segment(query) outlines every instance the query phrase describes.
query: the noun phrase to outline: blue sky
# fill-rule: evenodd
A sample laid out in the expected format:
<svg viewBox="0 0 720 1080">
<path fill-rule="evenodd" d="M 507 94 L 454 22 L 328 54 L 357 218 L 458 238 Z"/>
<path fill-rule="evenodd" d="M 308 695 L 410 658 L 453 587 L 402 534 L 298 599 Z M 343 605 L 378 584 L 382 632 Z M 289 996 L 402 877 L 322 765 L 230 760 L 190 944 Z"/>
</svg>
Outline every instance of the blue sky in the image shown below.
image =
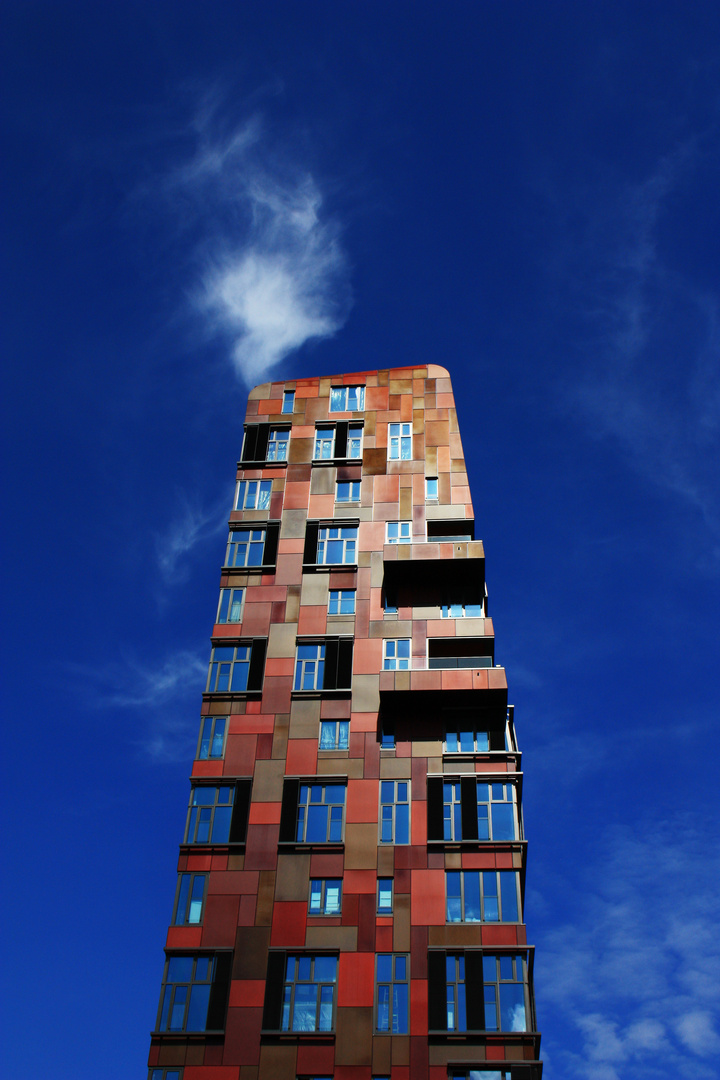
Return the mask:
<svg viewBox="0 0 720 1080">
<path fill-rule="evenodd" d="M 717 780 L 720 397 L 720 8 L 711 3 L 214 3 L 92 4 L 7 0 L 2 52 L 4 453 L 5 734 L 5 1075 L 22 1078 L 143 1076 L 157 1002 L 221 561 L 248 385 L 279 378 L 431 362 L 448 366 L 453 377 L 480 538 L 484 538 L 498 661 L 506 666 L 525 765 L 525 825 L 530 844 L 526 917 L 536 950 L 536 999 L 548 1079 L 714 1078 L 720 1049 Z"/>
</svg>

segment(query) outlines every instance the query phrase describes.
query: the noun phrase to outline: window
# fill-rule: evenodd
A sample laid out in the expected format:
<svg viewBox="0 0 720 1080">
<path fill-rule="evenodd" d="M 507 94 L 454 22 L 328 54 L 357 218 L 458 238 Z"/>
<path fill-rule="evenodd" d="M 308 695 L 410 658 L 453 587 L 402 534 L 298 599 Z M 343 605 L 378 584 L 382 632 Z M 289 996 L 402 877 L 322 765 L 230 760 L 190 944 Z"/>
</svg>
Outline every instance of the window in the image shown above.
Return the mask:
<svg viewBox="0 0 720 1080">
<path fill-rule="evenodd" d="M 389 750 L 394 749 L 396 744 L 395 739 L 395 724 L 394 719 L 388 717 L 381 720 L 381 728 L 380 743 L 381 749 Z"/>
<path fill-rule="evenodd" d="M 446 959 L 446 1010 L 447 1014 L 446 1027 L 448 1031 L 467 1031 L 465 985 L 465 959 L 463 954 L 457 955 L 447 954 Z"/>
<path fill-rule="evenodd" d="M 202 719 L 197 754 L 197 758 L 201 760 L 222 758 L 224 749 L 227 726 L 227 717 L 219 717 L 207 716 Z"/>
<path fill-rule="evenodd" d="M 494 1031 L 527 1031 L 525 989 L 525 962 L 521 955 L 483 955 L 482 963 L 485 1013 L 485 1030 Z"/>
<path fill-rule="evenodd" d="M 352 683 L 352 665 L 353 641 L 350 637 L 336 638 L 328 637 L 319 642 L 297 641 L 296 660 L 293 690 L 297 692 L 304 691 L 350 690 Z"/>
<path fill-rule="evenodd" d="M 220 953 L 215 955 L 188 955 L 167 957 L 156 1030 L 172 1032 L 198 1032 L 224 1029 L 229 980 L 232 958 L 232 953 Z"/>
<path fill-rule="evenodd" d="M 438 477 L 427 477 L 425 481 L 425 495 L 426 501 L 438 501 Z"/>
<path fill-rule="evenodd" d="M 485 783 L 470 775 L 456 780 L 432 777 L 428 781 L 428 839 L 497 841 L 517 840 L 518 834 L 515 810 L 514 784 L 508 783 Z M 442 805 L 442 831 L 438 827 L 438 814 L 441 799 Z"/>
<path fill-rule="evenodd" d="M 316 427 L 314 454 L 314 460 L 326 460 L 334 458 L 335 427 Z"/>
<path fill-rule="evenodd" d="M 385 639 L 383 643 L 383 670 L 407 670 L 410 666 L 410 639 Z"/>
<path fill-rule="evenodd" d="M 364 386 L 331 387 L 329 412 L 351 412 L 364 410 L 365 390 Z"/>
<path fill-rule="evenodd" d="M 442 605 L 442 618 L 480 618 L 484 616 L 484 606 L 482 602 L 479 603 L 451 603 Z"/>
<path fill-rule="evenodd" d="M 255 639 L 250 643 L 242 643 L 235 645 L 225 645 L 212 647 L 206 693 L 238 692 L 258 692 L 262 690 L 266 647 L 267 643 L 265 639 Z"/>
<path fill-rule="evenodd" d="M 335 501 L 338 503 L 360 502 L 360 491 L 361 483 L 358 479 L 357 481 L 338 481 L 336 487 L 336 497 Z"/>
<path fill-rule="evenodd" d="M 207 880 L 207 873 L 180 873 L 178 877 L 178 885 L 172 925 L 197 925 L 202 922 L 202 918 Z"/>
<path fill-rule="evenodd" d="M 325 656 L 325 644 L 314 643 L 297 646 L 294 688 L 296 690 L 311 690 L 322 689 L 323 685 Z"/>
<path fill-rule="evenodd" d="M 328 955 L 288 955 L 283 989 L 281 1030 L 302 1032 L 331 1031 L 334 1026 L 334 1002 L 337 977 L 337 957 Z"/>
<path fill-rule="evenodd" d="M 380 915 L 388 915 L 393 913 L 393 878 L 378 878 L 377 901 L 377 913 Z"/>
<path fill-rule="evenodd" d="M 216 619 L 216 623 L 238 623 L 241 621 L 244 595 L 244 589 L 240 588 L 234 589 L 221 589 L 217 615 Z"/>
<path fill-rule="evenodd" d="M 295 391 L 291 390 L 285 390 L 283 394 L 282 411 L 281 409 L 282 414 L 292 414 L 294 409 Z"/>
<path fill-rule="evenodd" d="M 505 751 L 510 749 L 504 728 L 496 726 L 492 727 L 489 725 L 480 730 L 475 725 L 477 718 L 470 716 L 464 719 L 454 719 L 448 722 L 446 729 L 444 752 L 449 753 L 482 753 L 490 751 Z"/>
<path fill-rule="evenodd" d="M 192 789 L 184 842 L 190 844 L 227 843 L 229 839 L 235 791 L 234 785 L 196 785 Z"/>
<path fill-rule="evenodd" d="M 287 461 L 290 436 L 290 429 L 270 428 L 266 456 L 266 461 Z"/>
<path fill-rule="evenodd" d="M 272 488 L 272 481 L 238 481 L 234 510 L 269 510 Z"/>
<path fill-rule="evenodd" d="M 411 543 L 411 527 L 412 523 L 409 521 L 403 521 L 399 522 L 387 522 L 387 544 L 402 544 Z"/>
<path fill-rule="evenodd" d="M 343 839 L 345 801 L 345 784 L 318 784 L 300 783 L 299 787 L 296 834 L 295 838 L 297 842 L 312 843 L 340 843 Z"/>
<path fill-rule="evenodd" d="M 393 954 L 377 954 L 376 959 L 376 1031 L 380 1033 L 397 1034 L 408 1034 L 408 1001 L 409 959 L 407 955 Z"/>
<path fill-rule="evenodd" d="M 342 879 L 311 879 L 310 886 L 309 914 L 325 916 L 337 915 L 341 913 L 342 891 Z"/>
<path fill-rule="evenodd" d="M 235 567 L 258 566 L 262 565 L 265 543 L 266 529 L 239 529 L 230 531 L 225 562 L 226 566 Z"/>
<path fill-rule="evenodd" d="M 349 720 L 333 720 L 331 721 L 321 721 L 320 728 L 319 750 L 347 750 L 349 745 Z"/>
<path fill-rule="evenodd" d="M 169 1068 L 167 1069 L 159 1068 L 149 1070 L 148 1080 L 182 1080 L 183 1070 L 176 1068 Z"/>
<path fill-rule="evenodd" d="M 229 784 L 197 784 L 192 787 L 184 838 L 185 844 L 216 844 L 239 843 L 245 841 L 252 780 L 239 779 Z"/>
<path fill-rule="evenodd" d="M 507 1068 L 497 1069 L 493 1068 L 483 1069 L 469 1068 L 451 1068 L 448 1073 L 448 1080 L 511 1080 L 512 1076 L 512 1068 Z M 532 1074 L 523 1072 L 523 1078 L 537 1075 L 533 1072 Z"/>
<path fill-rule="evenodd" d="M 328 526 L 318 528 L 317 557 L 317 565 L 355 564 L 357 560 L 357 548 L 358 526 L 346 526 L 332 527 Z"/>
<path fill-rule="evenodd" d="M 410 782 L 405 780 L 380 780 L 380 843 L 408 844 L 410 840 Z"/>
<path fill-rule="evenodd" d="M 334 590 L 330 589 L 329 596 L 328 615 L 355 615 L 355 610 L 356 590 Z"/>
<path fill-rule="evenodd" d="M 412 456 L 412 440 L 411 423 L 393 423 L 389 424 L 388 455 L 388 460 L 410 460 Z"/>
<path fill-rule="evenodd" d="M 383 610 L 384 614 L 397 614 L 398 610 L 396 597 L 392 594 L 389 595 L 387 591 L 383 594 Z"/>
<path fill-rule="evenodd" d="M 356 424 L 350 424 L 348 429 L 347 444 L 347 458 L 352 459 L 360 459 L 362 456 L 362 437 L 363 429 L 362 425 Z"/>
<path fill-rule="evenodd" d="M 446 918 L 448 923 L 469 922 L 519 922 L 519 889 L 518 874 L 514 871 L 487 871 L 467 870 L 463 871 L 446 871 Z"/>
</svg>

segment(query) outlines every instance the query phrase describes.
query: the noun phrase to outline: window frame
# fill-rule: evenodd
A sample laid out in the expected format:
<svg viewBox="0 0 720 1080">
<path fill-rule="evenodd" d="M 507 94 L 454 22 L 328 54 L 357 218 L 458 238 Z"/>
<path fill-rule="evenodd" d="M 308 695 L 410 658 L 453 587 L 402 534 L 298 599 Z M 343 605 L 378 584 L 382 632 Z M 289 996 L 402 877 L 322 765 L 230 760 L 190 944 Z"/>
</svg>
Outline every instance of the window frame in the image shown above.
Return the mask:
<svg viewBox="0 0 720 1080">
<path fill-rule="evenodd" d="M 236 493 L 233 510 L 238 511 L 269 510 L 272 494 L 272 480 L 255 480 L 239 479 L 236 484 Z"/>
<path fill-rule="evenodd" d="M 349 384 L 340 386 L 331 386 L 330 390 L 328 408 L 328 413 L 356 413 L 365 411 L 365 398 L 366 384 Z M 341 409 L 334 406 L 333 399 L 333 394 L 339 394 L 343 393 L 344 405 Z M 350 408 L 350 392 L 355 390 L 357 408 Z"/>
<path fill-rule="evenodd" d="M 317 537 L 316 566 L 354 566 L 358 564 L 359 525 L 354 524 L 329 524 L 319 523 Z M 342 559 L 339 561 L 335 559 L 331 560 L 327 558 L 330 543 L 341 544 L 342 550 Z M 353 531 L 353 536 L 344 536 L 343 533 Z M 331 536 L 332 532 L 337 532 L 339 536 Z M 351 559 L 347 555 L 352 555 Z"/>
<path fill-rule="evenodd" d="M 519 871 L 515 870 L 445 869 L 446 925 L 480 925 L 517 924 L 522 922 L 521 888 Z M 477 891 L 473 888 L 472 902 L 477 901 L 480 918 L 467 918 L 468 879 L 472 876 L 477 876 Z M 457 899 L 459 906 L 459 918 L 451 918 L 450 905 L 455 896 L 451 898 L 449 888 L 451 877 L 459 876 L 459 892 Z M 490 878 L 494 878 L 496 893 L 489 892 L 487 888 Z M 510 902 L 510 912 L 514 917 L 507 918 L 505 909 Z M 497 917 L 488 916 L 487 911 L 493 912 L 493 899 Z M 510 893 L 515 895 L 510 901 Z"/>
<path fill-rule="evenodd" d="M 355 616 L 356 612 L 356 589 L 329 589 L 328 598 L 328 616 L 333 617 L 344 617 Z M 342 606 L 348 597 L 352 597 L 352 611 L 343 611 Z M 334 597 L 337 603 L 337 611 L 332 611 L 333 601 Z"/>
<path fill-rule="evenodd" d="M 281 415 L 291 415 L 294 411 L 295 396 L 296 392 L 295 390 L 284 390 L 283 395 L 281 411 Z M 288 403 L 291 408 L 285 408 Z"/>
<path fill-rule="evenodd" d="M 246 525 L 230 530 L 227 545 L 224 566 L 229 568 L 248 569 L 264 565 L 265 548 L 267 537 L 267 530 L 264 524 L 256 528 Z M 260 546 L 260 562 L 249 562 L 248 557 L 251 553 L 253 544 Z M 247 544 L 245 561 L 241 563 L 237 561 L 238 546 L 242 544 Z M 232 539 L 242 533 L 248 535 L 249 539 L 243 541 Z M 233 562 L 228 561 L 231 554 L 231 546 L 235 547 L 233 554 Z M 260 534 L 262 539 L 254 538 L 253 534 Z"/>
<path fill-rule="evenodd" d="M 252 641 L 247 641 L 212 644 L 205 693 L 247 693 L 252 655 Z M 216 659 L 217 650 L 233 651 L 232 659 L 222 658 Z M 226 677 L 223 668 L 229 664 L 230 669 Z M 227 686 L 220 686 L 221 679 L 224 683 L 227 676 Z M 237 678 L 238 685 L 232 685 Z M 241 655 L 241 650 L 247 654 Z"/>
<path fill-rule="evenodd" d="M 340 916 L 342 912 L 343 880 L 341 876 L 340 878 L 311 878 L 309 886 L 308 907 L 308 917 L 331 917 Z M 327 906 L 327 899 L 328 887 L 330 883 L 338 885 L 338 905 L 336 909 L 330 910 L 326 910 Z M 320 902 L 319 909 L 312 907 L 313 896 L 314 894 L 313 885 L 320 882 Z M 316 895 L 319 890 L 315 890 Z"/>
<path fill-rule="evenodd" d="M 376 904 L 376 911 L 378 916 L 391 916 L 394 912 L 394 877 L 377 877 Z M 381 906 L 381 883 L 386 883 L 389 882 L 389 887 L 390 901 L 389 906 Z"/>
<path fill-rule="evenodd" d="M 411 544 L 413 542 L 412 531 L 412 521 L 408 520 L 401 521 L 388 521 L 386 524 L 386 544 L 395 545 Z"/>
<path fill-rule="evenodd" d="M 439 476 L 425 477 L 425 502 L 439 502 Z M 435 485 L 434 494 L 432 493 L 431 488 L 432 483 Z"/>
<path fill-rule="evenodd" d="M 265 461 L 269 463 L 275 463 L 286 464 L 289 459 L 289 448 L 291 436 L 291 430 L 290 426 L 280 425 L 270 425 L 268 432 L 268 440 L 266 450 Z"/>
<path fill-rule="evenodd" d="M 350 719 L 336 719 L 326 720 L 320 719 L 320 725 L 318 751 L 342 751 L 349 750 L 349 737 Z M 330 724 L 335 728 L 333 740 L 333 745 L 325 745 L 326 739 L 324 730 L 327 724 L 329 730 Z"/>
<path fill-rule="evenodd" d="M 412 638 L 383 638 L 383 671 L 395 671 L 410 670 L 412 657 L 411 652 Z M 404 653 L 404 647 L 407 646 L 407 656 L 400 655 L 399 648 L 402 643 Z"/>
<path fill-rule="evenodd" d="M 286 954 L 285 971 L 282 987 L 280 1006 L 280 1031 L 288 1033 L 314 1035 L 334 1032 L 336 1023 L 338 972 L 338 953 L 317 953 L 293 952 Z M 316 985 L 315 1008 L 315 1025 L 312 1029 L 294 1026 L 297 985 Z M 322 981 L 314 979 L 317 959 L 331 959 L 335 960 L 335 973 L 332 981 Z M 322 1024 L 322 988 L 332 986 L 332 996 L 329 1026 Z M 298 978 L 301 970 L 300 961 L 310 959 L 310 972 L 311 978 L 306 980 Z M 291 960 L 293 964 L 292 978 L 288 977 Z"/>
<path fill-rule="evenodd" d="M 192 783 L 191 792 L 183 840 L 183 844 L 195 847 L 229 844 L 232 827 L 232 820 L 236 794 L 234 782 L 222 783 Z M 215 791 L 215 798 L 212 803 L 195 801 L 197 793 L 201 791 Z M 219 802 L 220 794 L 223 790 L 229 793 L 229 801 Z M 207 826 L 207 837 L 198 839 L 198 833 Z M 229 813 L 218 815 L 217 811 L 229 811 Z M 217 828 L 218 836 L 213 836 Z M 204 810 L 210 813 L 203 815 Z"/>
<path fill-rule="evenodd" d="M 343 844 L 346 819 L 347 795 L 347 784 L 334 781 L 326 781 L 300 780 L 298 786 L 295 825 L 295 843 L 314 845 Z M 330 808 L 325 820 L 325 839 L 308 839 L 308 827 L 310 823 L 309 809 L 315 806 L 326 806 Z M 340 790 L 344 793 L 342 802 L 325 802 L 326 792 L 329 788 Z M 313 789 L 322 789 L 322 799 L 312 799 Z M 332 814 L 332 808 L 341 806 L 340 814 Z M 307 797 L 303 800 L 303 790 L 307 790 Z"/>
<path fill-rule="evenodd" d="M 309 642 L 296 642 L 295 663 L 293 682 L 293 691 L 317 691 L 323 689 L 325 666 L 325 658 L 326 646 L 325 642 L 313 641 Z M 300 656 L 301 650 L 314 650 L 314 655 Z M 312 672 L 310 678 L 312 685 L 304 685 L 312 664 Z"/>
<path fill-rule="evenodd" d="M 409 1035 L 410 953 L 376 953 L 375 960 L 374 1023 L 374 1035 Z M 401 995 L 396 995 L 396 987 L 404 987 L 404 1027 L 400 1023 L 399 1007 L 396 1015 L 396 1003 L 401 1007 L 399 999 Z M 386 961 L 389 956 L 391 964 L 390 978 L 385 977 L 386 973 L 380 971 L 381 961 Z M 397 960 L 404 960 L 404 976 L 398 976 Z M 387 1001 L 381 1004 L 381 988 L 388 988 Z M 387 1008 L 387 1016 L 381 1028 L 381 1012 L 383 1008 Z"/>
<path fill-rule="evenodd" d="M 339 505 L 357 504 L 360 503 L 361 493 L 361 480 L 348 480 L 350 481 L 340 480 L 336 481 L 335 503 Z M 348 490 L 348 497 L 341 497 L 340 490 L 341 486 L 347 486 Z"/>
<path fill-rule="evenodd" d="M 198 926 L 203 924 L 208 887 L 209 874 L 205 871 L 200 872 L 188 871 L 181 871 L 178 876 L 171 926 Z M 196 920 L 188 917 L 194 904 L 198 902 L 195 893 L 195 882 L 202 878 L 199 916 Z M 181 901 L 184 901 L 184 916 L 179 919 Z M 183 897 L 183 885 L 187 878 L 187 889 Z"/>
<path fill-rule="evenodd" d="M 246 587 L 239 587 L 229 586 L 220 589 L 219 599 L 215 622 L 218 625 L 225 625 L 240 624 L 243 618 Z M 224 601 L 228 593 L 230 594 L 227 600 L 227 611 L 229 615 L 237 608 L 238 618 L 221 618 Z M 233 597 L 236 593 L 241 594 L 238 601 Z"/>
<path fill-rule="evenodd" d="M 232 953 L 228 951 L 215 952 L 171 953 L 166 956 L 155 1030 L 163 1034 L 224 1032 L 232 959 Z M 207 995 L 198 996 L 200 1009 L 204 1006 L 205 1019 L 203 1026 L 188 1026 L 193 1006 L 193 991 L 194 987 L 207 987 Z M 190 978 L 170 978 L 174 974 L 182 974 L 182 971 L 173 973 L 172 969 L 177 961 L 192 960 Z M 169 1026 L 178 1005 L 183 1007 L 183 1020 L 180 1026 Z M 208 963 L 207 977 L 197 979 L 198 963 Z M 189 988 L 184 1002 L 176 1000 L 178 987 Z M 212 1026 L 210 1021 L 223 1020 L 222 1025 Z M 168 995 L 167 990 L 173 988 Z"/>
<path fill-rule="evenodd" d="M 408 846 L 411 842 L 411 780 L 403 778 L 397 779 L 380 779 L 379 790 L 378 838 L 378 846 Z M 405 798 L 399 797 L 401 793 L 401 787 L 405 788 Z M 386 797 L 392 787 L 392 799 Z M 398 814 L 398 810 L 405 811 Z"/>
<path fill-rule="evenodd" d="M 515 781 L 489 779 L 481 774 L 444 775 L 428 777 L 428 842 L 440 841 L 444 843 L 516 843 L 522 840 L 519 782 Z M 503 788 L 505 797 L 510 790 L 511 798 L 500 798 L 493 788 Z M 492 807 L 511 807 L 509 814 L 506 810 L 492 813 Z M 512 826 L 512 836 L 502 835 L 508 831 L 508 825 Z M 487 829 L 481 829 L 481 822 L 487 822 Z M 481 812 L 481 807 L 488 807 L 487 814 Z M 481 831 L 487 831 L 489 836 L 480 836 Z M 452 788 L 449 800 L 447 788 Z"/>
<path fill-rule="evenodd" d="M 441 604 L 441 618 L 446 619 L 473 618 L 485 618 L 485 605 L 483 600 L 479 603 L 451 603 L 449 602 Z M 480 608 L 480 613 L 467 614 L 467 608 Z"/>
<path fill-rule="evenodd" d="M 412 422 L 401 422 L 397 423 L 389 423 L 387 444 L 388 450 L 388 461 L 405 461 L 412 460 Z M 409 453 L 406 455 L 403 453 L 404 449 L 408 449 Z"/>
<path fill-rule="evenodd" d="M 222 760 L 224 757 L 230 717 L 209 715 L 201 717 L 201 722 L 198 742 L 195 760 Z M 220 753 L 213 753 L 212 751 L 216 743 L 217 735 L 216 725 L 220 720 L 223 724 L 223 729 L 220 738 Z M 202 754 L 203 744 L 207 739 L 208 753 Z M 206 728 L 209 728 L 209 734 L 205 736 Z"/>
</svg>

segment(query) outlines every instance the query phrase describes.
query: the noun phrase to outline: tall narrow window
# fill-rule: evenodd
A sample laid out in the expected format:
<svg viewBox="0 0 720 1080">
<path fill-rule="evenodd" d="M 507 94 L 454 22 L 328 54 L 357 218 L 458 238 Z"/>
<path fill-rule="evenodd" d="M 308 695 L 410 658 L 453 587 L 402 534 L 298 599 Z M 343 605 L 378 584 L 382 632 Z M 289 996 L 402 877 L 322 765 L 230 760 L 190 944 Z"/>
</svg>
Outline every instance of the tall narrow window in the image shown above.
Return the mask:
<svg viewBox="0 0 720 1080">
<path fill-rule="evenodd" d="M 231 623 L 239 623 L 242 618 L 242 614 L 244 594 L 244 589 L 240 588 L 234 589 L 221 589 L 216 622 L 220 624 Z"/>
<path fill-rule="evenodd" d="M 315 438 L 314 455 L 314 460 L 325 460 L 332 459 L 334 455 L 335 427 L 320 427 L 316 428 Z"/>
<path fill-rule="evenodd" d="M 465 959 L 463 954 L 458 955 L 448 954 L 446 958 L 446 999 L 447 1031 L 467 1031 L 465 984 Z"/>
<path fill-rule="evenodd" d="M 528 1030 L 527 1021 L 525 977 L 525 962 L 521 955 L 483 955 L 482 961 L 485 1019 L 485 1029 L 489 1031 L 503 1031 L 516 1032 Z"/>
<path fill-rule="evenodd" d="M 425 495 L 426 501 L 438 501 L 438 477 L 427 477 L 425 481 Z"/>
<path fill-rule="evenodd" d="M 388 460 L 410 460 L 412 456 L 412 425 L 409 423 L 393 423 L 389 424 L 388 440 Z"/>
<path fill-rule="evenodd" d="M 227 717 L 206 716 L 202 720 L 197 754 L 197 758 L 201 760 L 216 759 L 222 758 L 224 750 L 227 725 Z"/>
<path fill-rule="evenodd" d="M 380 780 L 380 843 L 405 844 L 410 843 L 410 782 L 405 780 Z"/>
<path fill-rule="evenodd" d="M 298 645 L 297 650 L 294 686 L 294 690 L 315 690 L 323 688 L 325 656 L 325 645 L 317 643 Z"/>
<path fill-rule="evenodd" d="M 393 911 L 393 878 L 378 878 L 377 905 L 377 913 L 380 915 L 390 915 Z"/>
<path fill-rule="evenodd" d="M 283 394 L 282 411 L 283 414 L 292 414 L 294 409 L 295 391 L 289 390 L 285 390 Z"/>
<path fill-rule="evenodd" d="M 173 925 L 197 925 L 202 922 L 202 918 L 207 882 L 207 873 L 180 873 L 173 919 Z"/>
<path fill-rule="evenodd" d="M 352 459 L 358 459 L 362 458 L 362 442 L 363 428 L 361 424 L 350 424 L 348 429 L 347 444 L 347 458 Z"/>
<path fill-rule="evenodd" d="M 281 1030 L 301 1032 L 332 1031 L 334 1026 L 334 1006 L 337 977 L 337 957 L 326 955 L 288 955 L 283 992 Z"/>
<path fill-rule="evenodd" d="M 376 955 L 376 1031 L 380 1033 L 395 1034 L 408 1034 L 408 996 L 409 974 L 409 956 L 393 953 Z"/>
</svg>

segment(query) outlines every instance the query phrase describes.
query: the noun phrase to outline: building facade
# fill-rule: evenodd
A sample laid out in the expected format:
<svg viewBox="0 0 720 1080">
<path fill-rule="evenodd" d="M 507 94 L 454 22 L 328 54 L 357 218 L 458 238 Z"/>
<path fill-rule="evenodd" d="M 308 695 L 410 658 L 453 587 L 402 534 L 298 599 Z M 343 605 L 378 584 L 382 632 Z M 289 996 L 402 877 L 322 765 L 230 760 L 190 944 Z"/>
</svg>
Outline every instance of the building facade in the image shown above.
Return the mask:
<svg viewBox="0 0 720 1080">
<path fill-rule="evenodd" d="M 504 668 L 495 664 L 493 624 L 487 609 L 483 545 L 475 536 L 475 520 L 448 371 L 432 365 L 258 385 L 250 394 L 211 650 L 159 1005 L 149 1058 L 150 1080 L 381 1080 L 539 1080 L 541 1071 L 532 982 L 533 950 L 527 943 L 523 914 L 526 849 L 522 821 L 522 771 Z"/>
</svg>

